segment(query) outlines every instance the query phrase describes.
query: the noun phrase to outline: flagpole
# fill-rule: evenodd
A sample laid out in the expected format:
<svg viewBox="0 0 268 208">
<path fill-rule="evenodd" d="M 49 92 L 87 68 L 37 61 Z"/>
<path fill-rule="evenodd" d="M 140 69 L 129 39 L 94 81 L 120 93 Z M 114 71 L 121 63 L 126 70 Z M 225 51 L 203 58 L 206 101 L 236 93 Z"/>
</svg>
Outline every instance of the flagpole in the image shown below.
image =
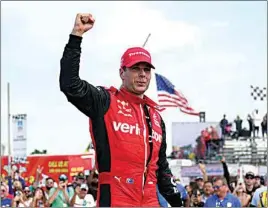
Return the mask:
<svg viewBox="0 0 268 208">
<path fill-rule="evenodd" d="M 11 174 L 11 145 L 10 130 L 11 115 L 10 112 L 10 84 L 8 81 L 7 86 L 7 106 L 8 120 L 7 124 L 8 142 L 8 162 L 9 174 Z"/>
<path fill-rule="evenodd" d="M 148 41 L 151 35 L 151 33 L 149 33 L 145 41 L 142 46 L 144 48 Z"/>
</svg>

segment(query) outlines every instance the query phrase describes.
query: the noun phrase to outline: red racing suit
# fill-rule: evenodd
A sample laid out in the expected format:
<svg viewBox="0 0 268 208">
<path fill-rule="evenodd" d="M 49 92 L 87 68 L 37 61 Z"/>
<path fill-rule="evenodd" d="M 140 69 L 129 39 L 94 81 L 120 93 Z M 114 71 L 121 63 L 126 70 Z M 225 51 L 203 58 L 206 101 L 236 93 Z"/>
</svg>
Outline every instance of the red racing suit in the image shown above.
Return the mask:
<svg viewBox="0 0 268 208">
<path fill-rule="evenodd" d="M 103 207 L 120 206 L 159 206 L 159 202 L 157 196 L 157 185 L 160 192 L 170 205 L 178 207 L 182 205 L 180 194 L 177 189 L 166 158 L 166 142 L 165 125 L 160 115 L 157 110 L 155 103 L 146 96 L 142 99 L 128 92 L 123 87 L 119 90 L 112 87 L 109 89 L 102 87 L 95 87 L 83 80 L 79 79 L 79 68 L 82 38 L 71 35 L 69 41 L 65 48 L 61 61 L 60 86 L 61 91 L 66 95 L 67 99 L 83 113 L 90 118 L 90 131 L 96 153 L 97 168 L 99 173 L 99 182 L 97 202 L 97 206 Z"/>
</svg>

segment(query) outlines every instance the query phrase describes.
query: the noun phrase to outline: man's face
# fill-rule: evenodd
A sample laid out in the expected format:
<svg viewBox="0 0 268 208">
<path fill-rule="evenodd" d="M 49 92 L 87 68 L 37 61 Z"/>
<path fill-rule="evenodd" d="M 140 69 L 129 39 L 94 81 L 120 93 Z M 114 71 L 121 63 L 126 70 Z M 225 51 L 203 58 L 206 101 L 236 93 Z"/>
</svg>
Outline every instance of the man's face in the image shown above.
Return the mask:
<svg viewBox="0 0 268 208">
<path fill-rule="evenodd" d="M 7 191 L 5 187 L 6 186 L 1 185 L 1 193 L 0 191 L 1 198 L 5 198 L 5 197 L 7 193 L 6 194 Z"/>
<path fill-rule="evenodd" d="M 203 189 L 204 183 L 203 179 L 197 179 L 196 182 L 199 188 L 202 189 Z"/>
<path fill-rule="evenodd" d="M 201 202 L 202 201 L 201 194 L 199 190 L 195 190 L 193 194 L 191 196 L 191 201 L 195 204 L 197 204 Z"/>
<path fill-rule="evenodd" d="M 213 183 L 207 182 L 209 183 L 205 183 L 204 186 L 204 193 L 207 195 L 211 195 L 214 191 L 212 184 Z"/>
<path fill-rule="evenodd" d="M 120 69 L 120 76 L 123 82 L 124 87 L 129 91 L 134 94 L 138 95 L 142 95 L 148 88 L 150 83 L 151 77 L 151 68 L 148 64 L 144 63 L 139 63 L 129 68 L 124 69 L 126 70 Z"/>
<path fill-rule="evenodd" d="M 87 189 L 82 187 L 80 190 L 79 196 L 80 198 L 84 198 L 87 194 L 88 190 Z"/>
<path fill-rule="evenodd" d="M 259 177 L 256 177 L 255 180 L 255 187 L 260 187 L 261 185 L 261 181 Z"/>
<path fill-rule="evenodd" d="M 76 184 L 80 184 L 80 185 L 85 182 L 85 179 L 83 178 L 78 178 L 76 182 L 78 183 Z"/>
<path fill-rule="evenodd" d="M 221 180 L 218 180 L 214 182 L 213 185 L 214 193 L 219 196 L 224 196 L 226 192 L 226 187 Z"/>
<path fill-rule="evenodd" d="M 248 175 L 246 175 L 245 178 L 245 184 L 248 186 L 254 185 L 255 181 L 254 176 Z"/>
<path fill-rule="evenodd" d="M 54 185 L 54 181 L 52 179 L 48 179 L 46 182 L 46 187 L 48 188 L 52 188 Z"/>
</svg>

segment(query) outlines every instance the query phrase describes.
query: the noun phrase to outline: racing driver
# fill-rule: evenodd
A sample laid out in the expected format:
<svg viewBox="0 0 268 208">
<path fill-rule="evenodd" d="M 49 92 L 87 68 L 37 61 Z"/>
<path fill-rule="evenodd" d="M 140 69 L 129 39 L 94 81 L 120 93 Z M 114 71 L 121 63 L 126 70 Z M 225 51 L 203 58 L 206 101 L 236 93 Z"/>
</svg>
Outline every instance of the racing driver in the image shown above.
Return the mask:
<svg viewBox="0 0 268 208">
<path fill-rule="evenodd" d="M 97 202 L 97 206 L 104 207 L 127 206 L 143 206 L 154 207 L 159 205 L 157 194 L 157 185 L 162 195 L 172 207 L 178 207 L 182 206 L 180 194 L 173 180 L 173 176 L 166 158 L 166 142 L 165 125 L 158 112 L 157 104 L 144 95 L 145 91 L 148 89 L 151 77 L 151 69 L 155 69 L 151 61 L 151 54 L 146 50 L 139 47 L 130 48 L 123 54 L 119 71 L 122 82 L 121 89 L 100 87 L 96 87 L 79 78 L 79 66 L 80 62 L 82 37 L 84 33 L 92 29 L 95 21 L 91 14 L 85 14 L 79 13 L 76 17 L 74 26 L 68 42 L 65 48 L 61 59 L 60 84 L 60 89 L 71 103 L 89 118 L 90 126 L 90 132 L 93 142 L 96 154 L 96 164 L 99 175 L 99 180 Z"/>
</svg>

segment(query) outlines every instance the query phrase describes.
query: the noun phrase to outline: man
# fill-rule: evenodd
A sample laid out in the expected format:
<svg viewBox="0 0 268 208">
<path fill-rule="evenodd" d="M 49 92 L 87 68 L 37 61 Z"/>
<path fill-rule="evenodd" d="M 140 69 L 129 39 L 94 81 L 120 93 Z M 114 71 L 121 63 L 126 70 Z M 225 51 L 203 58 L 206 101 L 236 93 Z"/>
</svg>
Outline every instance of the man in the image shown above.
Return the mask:
<svg viewBox="0 0 268 208">
<path fill-rule="evenodd" d="M 90 131 L 96 153 L 99 178 L 97 206 L 103 207 L 118 206 L 159 206 L 156 187 L 158 185 L 159 191 L 171 206 L 181 206 L 181 200 L 180 195 L 172 178 L 173 177 L 166 158 L 166 144 L 165 125 L 157 110 L 157 104 L 144 95 L 145 91 L 148 89 L 151 77 L 151 71 L 154 67 L 151 62 L 151 56 L 149 52 L 142 48 L 137 47 L 128 49 L 122 56 L 119 73 L 122 80 L 122 87 L 118 90 L 113 87 L 109 89 L 102 87 L 95 87 L 85 81 L 80 79 L 79 74 L 79 68 L 81 49 L 81 43 L 83 34 L 91 29 L 94 24 L 94 19 L 91 14 L 78 14 L 75 23 L 73 30 L 68 43 L 65 48 L 61 61 L 60 84 L 61 91 L 66 95 L 67 99 L 83 113 L 90 118 Z M 92 73 L 97 72 L 92 69 Z"/>
<path fill-rule="evenodd" d="M 204 181 L 203 177 L 197 176 L 199 177 L 196 177 L 195 181 L 199 190 L 200 190 L 201 194 L 203 194 L 203 191 Z"/>
<path fill-rule="evenodd" d="M 208 198 L 212 195 L 214 191 L 212 183 L 210 181 L 206 181 L 205 183 L 204 181 L 204 193 L 202 195 L 202 201 L 205 203 Z"/>
<path fill-rule="evenodd" d="M 195 189 L 194 188 L 193 193 L 191 196 L 191 207 L 204 207 L 204 202 L 202 201 L 202 197 L 201 197 L 202 195 L 199 189 Z"/>
<path fill-rule="evenodd" d="M 252 197 L 256 189 L 254 186 L 255 182 L 255 176 L 253 172 L 250 171 L 246 173 L 245 177 L 246 193 L 250 195 Z"/>
<path fill-rule="evenodd" d="M 71 207 L 95 207 L 95 202 L 93 196 L 91 194 L 87 194 L 88 190 L 88 186 L 87 185 L 83 183 L 82 185 L 78 184 L 76 188 L 75 187 L 75 192 L 72 198 L 70 203 Z"/>
<path fill-rule="evenodd" d="M 258 175 L 255 175 L 255 181 L 254 185 L 255 189 L 257 189 L 261 187 L 263 185 L 261 183 L 262 177 Z"/>
<path fill-rule="evenodd" d="M 49 192 L 49 197 L 48 202 L 51 207 L 69 207 L 70 203 L 70 199 L 71 199 L 74 193 L 73 189 L 72 189 L 69 187 L 67 187 L 68 181 L 67 175 L 61 174 L 59 178 L 58 188 L 51 188 Z"/>
<path fill-rule="evenodd" d="M 265 183 L 264 186 L 261 187 L 256 190 L 252 198 L 252 200 L 250 206 L 253 207 L 268 207 L 268 189 L 267 184 L 268 186 L 267 179 L 267 174 L 264 178 Z"/>
<path fill-rule="evenodd" d="M 204 207 L 241 207 L 241 203 L 240 203 L 239 199 L 227 191 L 229 190 L 226 179 L 223 177 L 218 177 L 220 178 L 215 178 L 213 182 L 214 194 L 207 199 L 205 204 Z"/>
<path fill-rule="evenodd" d="M 12 199 L 7 197 L 9 193 L 8 192 L 8 186 L 4 184 L 1 183 L 1 193 L 0 191 L 1 198 L 0 203 L 0 207 L 12 207 Z"/>
<path fill-rule="evenodd" d="M 223 138 L 226 134 L 226 130 L 225 129 L 228 124 L 228 119 L 227 121 L 226 116 L 224 113 L 223 118 L 220 122 L 220 126 L 222 131 Z"/>
</svg>

